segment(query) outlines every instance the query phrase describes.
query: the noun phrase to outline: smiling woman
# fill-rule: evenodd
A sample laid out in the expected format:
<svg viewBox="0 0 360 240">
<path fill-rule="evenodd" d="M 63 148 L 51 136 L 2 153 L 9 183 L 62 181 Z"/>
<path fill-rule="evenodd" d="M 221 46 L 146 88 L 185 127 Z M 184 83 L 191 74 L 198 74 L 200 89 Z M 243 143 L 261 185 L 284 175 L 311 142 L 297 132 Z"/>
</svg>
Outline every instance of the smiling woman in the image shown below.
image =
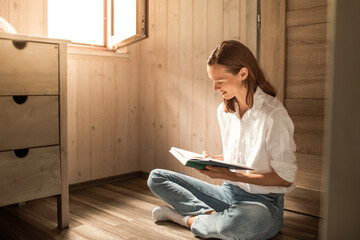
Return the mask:
<svg viewBox="0 0 360 240">
<path fill-rule="evenodd" d="M 295 188 L 294 181 L 297 168 L 295 153 L 296 148 L 293 136 L 294 126 L 284 107 L 280 101 L 275 98 L 276 91 L 266 79 L 255 58 L 251 52 L 244 44 L 234 40 L 227 40 L 218 45 L 208 58 L 207 69 L 209 77 L 214 82 L 214 90 L 221 94 L 224 102 L 219 105 L 217 111 L 219 125 L 222 139 L 223 151 L 223 161 L 245 165 L 254 171 L 231 171 L 227 168 L 221 167 L 208 166 L 203 170 L 197 170 L 202 174 L 213 179 L 220 179 L 225 181 L 221 186 L 212 184 L 184 174 L 162 169 L 155 169 L 151 171 L 148 180 L 148 186 L 153 193 L 171 206 L 166 205 L 154 208 L 152 214 L 155 221 L 165 221 L 169 220 L 189 228 L 195 236 L 203 238 L 238 239 L 268 239 L 276 235 L 282 227 L 283 222 L 284 194 L 288 193 Z"/>
</svg>

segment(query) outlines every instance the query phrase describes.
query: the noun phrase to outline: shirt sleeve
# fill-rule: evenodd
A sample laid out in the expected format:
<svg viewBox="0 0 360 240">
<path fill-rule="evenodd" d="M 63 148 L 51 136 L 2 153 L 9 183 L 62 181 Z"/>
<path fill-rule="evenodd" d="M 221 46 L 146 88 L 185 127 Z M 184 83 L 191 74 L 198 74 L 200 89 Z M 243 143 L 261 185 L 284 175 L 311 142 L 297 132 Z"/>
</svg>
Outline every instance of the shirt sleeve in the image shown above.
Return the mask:
<svg viewBox="0 0 360 240">
<path fill-rule="evenodd" d="M 267 122 L 268 129 L 266 137 L 266 150 L 270 158 L 270 165 L 277 174 L 283 179 L 289 182 L 294 182 L 295 176 L 297 170 L 296 157 L 295 158 L 296 145 L 293 136 L 294 130 L 294 126 L 292 121 L 288 115 L 285 109 L 280 108 L 273 111 L 270 115 Z"/>
</svg>

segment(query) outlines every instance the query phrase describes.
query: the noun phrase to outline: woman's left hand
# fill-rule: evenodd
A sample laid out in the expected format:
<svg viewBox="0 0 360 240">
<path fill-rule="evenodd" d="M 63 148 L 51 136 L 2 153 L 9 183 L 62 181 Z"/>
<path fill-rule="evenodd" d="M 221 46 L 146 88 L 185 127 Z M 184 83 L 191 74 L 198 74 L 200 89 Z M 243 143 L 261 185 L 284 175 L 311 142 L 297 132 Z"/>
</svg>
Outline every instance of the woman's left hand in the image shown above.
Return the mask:
<svg viewBox="0 0 360 240">
<path fill-rule="evenodd" d="M 207 168 L 203 170 L 197 169 L 199 172 L 210 177 L 211 178 L 217 179 L 221 179 L 230 180 L 233 174 L 235 173 L 231 172 L 228 168 L 209 166 L 209 165 L 205 167 Z"/>
</svg>

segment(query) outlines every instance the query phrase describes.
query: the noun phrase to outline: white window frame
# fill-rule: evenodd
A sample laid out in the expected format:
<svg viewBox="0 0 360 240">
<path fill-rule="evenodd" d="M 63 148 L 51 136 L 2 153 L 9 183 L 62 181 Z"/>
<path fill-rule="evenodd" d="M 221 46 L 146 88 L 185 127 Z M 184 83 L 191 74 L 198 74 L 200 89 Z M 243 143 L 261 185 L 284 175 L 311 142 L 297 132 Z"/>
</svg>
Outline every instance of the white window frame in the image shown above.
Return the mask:
<svg viewBox="0 0 360 240">
<path fill-rule="evenodd" d="M 113 6 L 114 4 L 114 0 L 103 0 L 108 2 L 108 12 L 107 16 L 110 16 L 108 23 L 107 45 L 111 47 L 111 48 L 115 50 L 122 47 L 127 46 L 131 44 L 147 38 L 148 36 L 148 0 L 136 0 L 137 4 L 136 29 L 136 34 L 128 38 L 121 41 L 118 40 L 118 36 L 114 33 L 115 26 L 114 25 L 114 10 Z"/>
</svg>

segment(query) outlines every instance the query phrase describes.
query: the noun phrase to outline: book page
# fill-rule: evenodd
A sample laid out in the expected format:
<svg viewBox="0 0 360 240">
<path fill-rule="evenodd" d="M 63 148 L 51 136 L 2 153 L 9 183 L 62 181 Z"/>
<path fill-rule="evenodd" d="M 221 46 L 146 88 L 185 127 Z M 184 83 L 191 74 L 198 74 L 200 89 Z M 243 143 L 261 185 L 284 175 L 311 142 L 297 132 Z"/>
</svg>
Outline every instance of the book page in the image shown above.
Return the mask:
<svg viewBox="0 0 360 240">
<path fill-rule="evenodd" d="M 170 151 L 174 150 L 175 151 L 180 154 L 184 158 L 188 160 L 193 159 L 210 160 L 215 160 L 211 158 L 206 158 L 201 154 L 185 150 L 173 147 L 172 147 Z"/>
</svg>

